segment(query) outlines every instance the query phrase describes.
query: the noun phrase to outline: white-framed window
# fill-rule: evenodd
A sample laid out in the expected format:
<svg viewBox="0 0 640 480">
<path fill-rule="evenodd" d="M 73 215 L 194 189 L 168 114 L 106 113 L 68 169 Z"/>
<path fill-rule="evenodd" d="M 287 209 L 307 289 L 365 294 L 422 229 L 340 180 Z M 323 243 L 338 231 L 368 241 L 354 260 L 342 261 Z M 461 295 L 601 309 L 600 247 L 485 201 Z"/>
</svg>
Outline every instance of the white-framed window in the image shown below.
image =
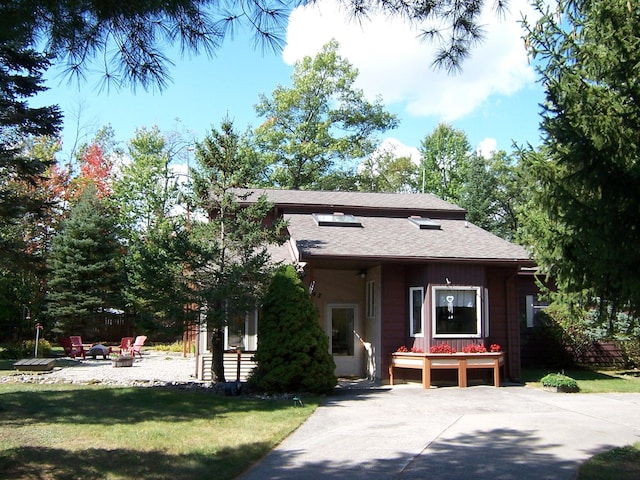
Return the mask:
<svg viewBox="0 0 640 480">
<path fill-rule="evenodd" d="M 543 301 L 539 301 L 535 295 L 526 295 L 526 324 L 527 328 L 533 328 L 535 324 L 534 321 L 535 316 L 541 311 L 542 311 L 548 306 L 548 302 Z"/>
<path fill-rule="evenodd" d="M 465 338 L 480 338 L 482 334 L 481 325 L 482 325 L 481 288 L 473 286 L 458 286 L 454 287 L 444 286 L 432 288 L 432 328 L 434 338 L 442 337 Z"/>
<path fill-rule="evenodd" d="M 366 307 L 366 318 L 370 319 L 375 318 L 375 281 L 368 281 L 366 284 L 366 293 L 365 297 Z"/>
<path fill-rule="evenodd" d="M 243 316 L 239 316 L 229 322 L 231 323 L 225 327 L 225 350 L 232 350 L 239 348 L 252 351 L 256 349 L 257 329 L 257 324 L 258 318 L 257 311 L 252 311 Z"/>
<path fill-rule="evenodd" d="M 410 287 L 409 292 L 409 311 L 410 333 L 411 337 L 424 337 L 424 287 Z"/>
</svg>

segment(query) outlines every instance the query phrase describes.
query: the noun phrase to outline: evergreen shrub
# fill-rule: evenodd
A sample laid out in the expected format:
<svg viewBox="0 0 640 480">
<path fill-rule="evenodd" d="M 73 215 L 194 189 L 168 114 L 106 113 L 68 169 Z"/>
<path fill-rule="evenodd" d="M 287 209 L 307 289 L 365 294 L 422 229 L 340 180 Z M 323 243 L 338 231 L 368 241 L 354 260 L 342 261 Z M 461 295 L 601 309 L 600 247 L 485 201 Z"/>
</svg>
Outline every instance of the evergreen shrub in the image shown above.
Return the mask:
<svg viewBox="0 0 640 480">
<path fill-rule="evenodd" d="M 318 321 L 318 315 L 306 289 L 292 266 L 284 266 L 276 271 L 264 301 L 258 329 L 258 346 L 255 356 L 256 366 L 249 380 L 250 385 L 258 390 L 273 393 L 282 393 L 305 392 L 317 394 L 331 393 L 337 382 L 334 372 L 335 364 L 329 352 L 328 340 Z"/>
<path fill-rule="evenodd" d="M 572 378 L 563 374 L 559 373 L 550 373 L 545 376 L 541 379 L 541 383 L 544 387 L 561 389 L 562 391 L 573 392 L 577 392 L 579 389 L 576 381 Z"/>
</svg>

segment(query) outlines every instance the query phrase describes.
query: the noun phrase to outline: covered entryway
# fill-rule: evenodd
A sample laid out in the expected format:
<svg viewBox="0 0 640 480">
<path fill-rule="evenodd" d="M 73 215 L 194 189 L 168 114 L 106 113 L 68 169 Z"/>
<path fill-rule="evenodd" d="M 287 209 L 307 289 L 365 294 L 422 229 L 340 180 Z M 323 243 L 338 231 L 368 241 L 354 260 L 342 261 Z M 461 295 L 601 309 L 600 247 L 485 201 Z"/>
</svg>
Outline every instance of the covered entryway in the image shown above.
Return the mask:
<svg viewBox="0 0 640 480">
<path fill-rule="evenodd" d="M 328 304 L 327 309 L 326 330 L 329 340 L 329 347 L 336 366 L 336 376 L 356 376 L 360 377 L 364 375 L 364 349 L 361 341 L 362 335 L 362 324 L 358 304 Z"/>
</svg>

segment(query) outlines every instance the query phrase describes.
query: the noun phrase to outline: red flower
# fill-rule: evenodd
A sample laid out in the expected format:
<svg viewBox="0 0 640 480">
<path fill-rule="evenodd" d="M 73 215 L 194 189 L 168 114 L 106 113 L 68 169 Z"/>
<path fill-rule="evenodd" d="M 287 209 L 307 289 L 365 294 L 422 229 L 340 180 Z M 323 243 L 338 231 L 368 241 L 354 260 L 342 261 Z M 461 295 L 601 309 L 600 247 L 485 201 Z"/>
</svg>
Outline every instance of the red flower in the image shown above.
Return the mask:
<svg viewBox="0 0 640 480">
<path fill-rule="evenodd" d="M 501 351 L 501 346 L 498 344 L 492 344 L 490 347 L 490 351 L 496 353 Z"/>
<path fill-rule="evenodd" d="M 456 352 L 455 348 L 447 344 L 442 343 L 438 345 L 434 345 L 430 347 L 430 353 L 434 353 L 451 354 L 456 353 Z"/>
<path fill-rule="evenodd" d="M 414 346 L 414 347 L 411 348 L 411 352 L 416 353 L 423 353 L 423 350 L 420 348 Z"/>
<path fill-rule="evenodd" d="M 397 349 L 397 352 L 408 352 L 408 350 L 406 346 L 403 345 L 401 346 Z"/>
<path fill-rule="evenodd" d="M 465 353 L 485 353 L 487 352 L 486 347 L 482 344 L 469 344 L 462 348 L 462 352 Z"/>
</svg>

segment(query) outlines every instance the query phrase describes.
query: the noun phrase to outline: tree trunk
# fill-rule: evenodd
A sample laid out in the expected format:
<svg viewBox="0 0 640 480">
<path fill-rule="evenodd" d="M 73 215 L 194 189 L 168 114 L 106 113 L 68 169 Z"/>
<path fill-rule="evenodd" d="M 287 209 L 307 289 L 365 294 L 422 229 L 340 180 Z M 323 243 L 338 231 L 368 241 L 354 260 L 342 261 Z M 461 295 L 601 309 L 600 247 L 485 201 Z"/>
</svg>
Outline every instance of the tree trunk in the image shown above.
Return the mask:
<svg viewBox="0 0 640 480">
<path fill-rule="evenodd" d="M 226 381 L 224 373 L 224 338 L 223 329 L 215 328 L 212 333 L 212 343 L 211 347 L 212 351 L 212 381 L 216 383 L 220 382 L 225 383 Z"/>
</svg>

